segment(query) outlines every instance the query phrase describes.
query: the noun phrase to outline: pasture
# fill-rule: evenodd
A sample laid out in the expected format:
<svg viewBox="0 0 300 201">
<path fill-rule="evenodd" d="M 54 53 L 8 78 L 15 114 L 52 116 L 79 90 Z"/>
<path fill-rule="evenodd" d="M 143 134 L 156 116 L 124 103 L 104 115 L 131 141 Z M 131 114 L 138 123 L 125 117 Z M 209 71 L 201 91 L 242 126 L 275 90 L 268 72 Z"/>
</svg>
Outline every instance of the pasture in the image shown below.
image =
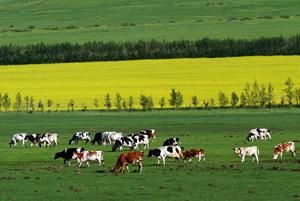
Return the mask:
<svg viewBox="0 0 300 201">
<path fill-rule="evenodd" d="M 299 149 L 299 133 L 300 129 L 299 118 L 300 113 L 299 109 L 249 110 L 201 110 L 179 111 L 129 112 L 79 112 L 35 113 L 31 114 L 23 113 L 0 113 L 0 159 L 1 163 L 0 184 L 0 192 L 1 200 L 145 200 L 243 200 L 299 200 L 299 177 L 300 165 L 299 156 L 294 159 L 288 154 L 284 154 L 282 160 L 272 161 L 273 146 L 283 141 L 296 140 L 296 149 Z M 93 150 L 103 150 L 105 154 L 105 167 L 98 168 L 95 163 L 88 168 L 84 167 L 80 169 L 75 167 L 76 163 L 72 160 L 71 167 L 65 167 L 62 160 L 53 161 L 54 153 L 68 147 L 75 147 L 66 145 L 75 131 L 87 130 L 93 133 L 106 130 L 115 130 L 128 134 L 144 128 L 155 128 L 158 132 L 157 141 L 151 144 L 149 148 L 155 148 L 161 145 L 166 138 L 173 136 L 179 137 L 185 149 L 201 147 L 205 149 L 207 162 L 197 164 L 194 158 L 192 163 L 185 166 L 183 162 L 167 159 L 165 168 L 156 166 L 156 158 L 147 158 L 148 151 L 145 151 L 144 164 L 144 169 L 141 174 L 133 172 L 135 167 L 130 166 L 131 172 L 116 176 L 109 172 L 109 168 L 114 164 L 119 152 L 111 152 L 111 146 L 85 145 L 81 141 L 78 145 Z M 9 148 L 8 143 L 13 133 L 24 132 L 55 132 L 59 133 L 60 144 L 54 148 L 35 148 L 23 147 Z M 232 148 L 239 145 L 257 145 L 260 149 L 260 164 L 253 164 L 249 157 L 244 164 L 240 164 L 240 158 L 234 154 Z M 246 142 L 246 137 L 250 128 L 265 127 L 272 130 L 272 140 L 264 142 Z"/>
<path fill-rule="evenodd" d="M 108 92 L 114 102 L 116 92 L 120 93 L 122 97 L 128 100 L 129 95 L 134 97 L 134 108 L 140 108 L 139 102 L 139 98 L 141 94 L 153 97 L 154 103 L 154 107 L 159 108 L 159 100 L 162 96 L 168 101 L 171 89 L 174 88 L 181 91 L 184 98 L 184 102 L 183 106 L 191 106 L 191 97 L 195 95 L 199 98 L 201 105 L 203 100 L 215 99 L 215 104 L 218 105 L 217 99 L 219 91 L 223 91 L 229 97 L 234 90 L 239 96 L 247 81 L 252 84 L 256 79 L 259 84 L 266 84 L 270 82 L 274 87 L 275 100 L 278 104 L 283 93 L 282 91 L 285 87 L 284 83 L 289 76 L 295 83 L 295 87 L 299 88 L 300 72 L 299 70 L 300 56 L 271 56 L 267 57 L 257 56 L 254 57 L 218 58 L 148 60 L 112 62 L 98 62 L 32 65 L 22 65 L 0 66 L 0 93 L 8 93 L 14 102 L 16 93 L 20 92 L 23 97 L 28 96 L 34 96 L 36 105 L 40 99 L 46 104 L 47 99 L 51 99 L 55 102 L 52 110 L 56 108 L 55 104 L 60 103 L 60 109 L 67 109 L 67 103 L 73 98 L 75 102 L 75 108 L 80 110 L 83 105 L 87 105 L 88 109 L 94 109 L 94 100 L 96 97 L 99 101 L 100 108 L 104 108 L 103 104 L 105 96 Z"/>
<path fill-rule="evenodd" d="M 118 0 L 110 1 L 88 0 L 84 1 L 74 0 L 72 2 L 55 0 L 31 0 L 23 1 L 14 0 L 0 2 L 0 44 L 23 44 L 43 42 L 48 43 L 66 42 L 81 43 L 94 40 L 100 41 L 131 41 L 155 39 L 160 40 L 166 40 L 197 39 L 206 37 L 223 39 L 228 38 L 253 38 L 279 36 L 290 36 L 299 34 L 299 12 L 300 6 L 298 0 L 272 0 L 242 0 L 238 1 L 226 0 L 213 1 L 209 0 L 201 1 L 194 0 L 182 1 L 166 0 L 162 1 L 156 0 L 149 1 L 145 0 Z"/>
</svg>

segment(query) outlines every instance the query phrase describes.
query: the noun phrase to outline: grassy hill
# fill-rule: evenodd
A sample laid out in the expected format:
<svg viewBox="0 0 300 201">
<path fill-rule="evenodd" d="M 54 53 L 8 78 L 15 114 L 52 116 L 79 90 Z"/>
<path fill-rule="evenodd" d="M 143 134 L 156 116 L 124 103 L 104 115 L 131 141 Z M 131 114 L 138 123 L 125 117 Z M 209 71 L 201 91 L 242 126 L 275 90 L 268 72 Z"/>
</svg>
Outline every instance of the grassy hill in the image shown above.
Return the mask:
<svg viewBox="0 0 300 201">
<path fill-rule="evenodd" d="M 265 57 L 259 56 L 255 57 L 218 58 L 212 59 L 207 58 L 195 59 L 140 60 L 136 61 L 108 62 L 98 62 L 76 63 L 31 65 L 3 66 L 0 67 L 0 92 L 9 94 L 13 101 L 15 101 L 15 95 L 18 91 L 24 96 L 34 96 L 36 103 L 41 99 L 45 103 L 48 98 L 52 99 L 55 103 L 61 103 L 61 108 L 65 109 L 70 99 L 74 99 L 78 109 L 82 109 L 81 105 L 87 105 L 89 109 L 94 108 L 93 103 L 95 98 L 99 99 L 100 107 L 103 107 L 104 97 L 106 93 L 110 93 L 112 99 L 115 100 L 115 94 L 119 93 L 127 100 L 130 95 L 135 99 L 134 108 L 139 107 L 139 98 L 141 94 L 153 96 L 154 102 L 154 106 L 159 107 L 158 101 L 163 95 L 168 101 L 171 88 L 175 88 L 183 93 L 185 106 L 190 106 L 192 96 L 197 95 L 201 104 L 204 99 L 214 98 L 217 104 L 218 91 L 223 91 L 229 96 L 234 90 L 239 96 L 247 81 L 252 84 L 256 79 L 259 84 L 266 84 L 270 82 L 275 88 L 275 98 L 278 104 L 283 93 L 281 89 L 285 88 L 284 83 L 289 76 L 295 83 L 295 87 L 299 88 L 300 72 L 299 70 L 300 56 L 273 56 Z"/>
<path fill-rule="evenodd" d="M 185 1 L 175 0 L 115 0 L 111 1 L 99 0 L 74 0 L 70 1 L 50 0 L 26 0 L 22 1 L 12 0 L 8 1 L 1 1 L 0 10 L 0 44 L 16 43 L 23 44 L 40 42 L 53 43 L 65 41 L 74 42 L 84 42 L 94 40 L 134 41 L 141 39 L 146 40 L 154 38 L 159 40 L 196 39 L 205 37 L 216 38 L 253 38 L 275 36 L 290 36 L 299 33 L 300 13 L 300 5 L 298 0 L 272 0 L 242 0 L 238 1 L 228 0 L 189 0 Z"/>
</svg>

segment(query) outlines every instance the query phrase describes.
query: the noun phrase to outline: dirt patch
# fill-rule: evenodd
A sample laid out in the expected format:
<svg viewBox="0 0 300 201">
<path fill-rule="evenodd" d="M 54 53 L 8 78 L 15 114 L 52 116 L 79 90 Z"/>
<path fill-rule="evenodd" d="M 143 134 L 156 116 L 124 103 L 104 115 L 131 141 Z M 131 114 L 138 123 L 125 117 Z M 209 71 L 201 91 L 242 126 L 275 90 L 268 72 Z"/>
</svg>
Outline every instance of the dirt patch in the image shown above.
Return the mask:
<svg viewBox="0 0 300 201">
<path fill-rule="evenodd" d="M 6 181 L 16 180 L 17 178 L 12 176 L 9 176 L 5 177 L 1 177 L 0 180 L 8 180 Z"/>
</svg>

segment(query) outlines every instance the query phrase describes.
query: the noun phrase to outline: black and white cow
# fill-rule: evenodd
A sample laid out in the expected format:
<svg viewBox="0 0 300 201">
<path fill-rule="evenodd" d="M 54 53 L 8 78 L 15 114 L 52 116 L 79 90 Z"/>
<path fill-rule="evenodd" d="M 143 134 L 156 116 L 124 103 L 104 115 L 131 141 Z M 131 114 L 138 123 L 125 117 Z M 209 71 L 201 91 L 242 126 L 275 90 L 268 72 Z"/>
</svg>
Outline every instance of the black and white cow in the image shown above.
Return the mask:
<svg viewBox="0 0 300 201">
<path fill-rule="evenodd" d="M 65 148 L 63 151 L 59 152 L 58 152 L 55 154 L 54 159 L 63 158 L 64 160 L 64 164 L 66 165 L 67 160 L 68 162 L 68 166 L 70 166 L 70 160 L 72 159 L 73 153 L 79 153 L 85 150 L 83 149 L 85 148 Z"/>
<path fill-rule="evenodd" d="M 180 140 L 177 136 L 176 138 L 171 138 L 167 139 L 164 141 L 163 146 L 170 146 L 168 145 L 174 146 L 178 145 Z"/>
<path fill-rule="evenodd" d="M 113 146 L 112 145 L 112 149 L 113 153 L 118 147 L 120 150 L 121 151 L 123 151 L 123 147 L 127 147 L 131 149 L 133 149 L 135 145 L 134 142 L 133 137 L 129 136 L 125 136 L 127 137 L 121 137 L 120 139 L 116 140 Z"/>
<path fill-rule="evenodd" d="M 253 142 L 254 140 L 258 141 L 256 140 L 269 140 L 267 139 L 271 140 L 271 131 L 269 129 L 265 128 L 254 128 L 256 129 L 251 129 L 247 137 L 247 140 Z"/>
<path fill-rule="evenodd" d="M 155 129 L 146 129 L 142 130 L 138 133 L 143 134 L 144 134 L 148 136 L 149 139 L 151 139 L 155 140 L 156 138 L 157 133 Z"/>
<path fill-rule="evenodd" d="M 162 147 L 152 150 L 149 151 L 148 157 L 150 157 L 154 156 L 158 158 L 158 164 L 160 164 L 160 160 L 164 161 L 163 162 L 164 167 L 165 165 L 165 161 L 166 157 L 178 159 L 182 158 L 183 159 L 184 157 L 182 151 L 183 147 L 182 149 L 180 146 L 162 146 Z"/>
<path fill-rule="evenodd" d="M 26 141 L 27 139 L 30 143 L 31 141 L 31 147 L 34 145 L 38 146 L 38 139 L 41 134 L 38 134 L 34 133 L 26 136 Z"/>
<path fill-rule="evenodd" d="M 138 150 L 139 145 L 143 145 L 145 150 L 147 147 L 149 150 L 149 139 L 148 135 L 144 134 L 135 134 L 132 136 L 134 143 L 134 149 Z"/>
<path fill-rule="evenodd" d="M 10 142 L 9 143 L 10 147 L 15 147 L 17 144 L 17 142 L 22 142 L 22 146 L 24 146 L 24 145 L 27 140 L 26 138 L 27 134 L 25 133 L 16 133 L 18 134 L 14 134 Z"/>
<path fill-rule="evenodd" d="M 86 143 L 90 141 L 91 141 L 90 134 L 89 132 L 85 131 L 81 132 L 76 132 L 73 136 L 69 141 L 69 145 L 74 143 L 77 144 L 78 144 L 78 141 L 86 141 Z"/>
<path fill-rule="evenodd" d="M 123 135 L 121 132 L 109 131 L 104 131 L 106 132 L 102 132 L 96 133 L 94 139 L 92 140 L 92 144 L 95 144 L 96 142 L 100 145 L 105 145 L 107 144 L 112 145 L 114 144 L 116 140 L 117 140 L 124 136 Z"/>
</svg>

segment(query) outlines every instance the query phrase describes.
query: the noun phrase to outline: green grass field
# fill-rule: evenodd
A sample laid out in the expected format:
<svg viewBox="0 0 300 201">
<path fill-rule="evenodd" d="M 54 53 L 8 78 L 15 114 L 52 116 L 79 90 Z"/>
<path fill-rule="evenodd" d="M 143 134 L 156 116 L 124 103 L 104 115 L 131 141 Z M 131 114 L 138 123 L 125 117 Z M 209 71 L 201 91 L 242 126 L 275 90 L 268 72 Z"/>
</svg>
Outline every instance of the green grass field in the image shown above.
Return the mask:
<svg viewBox="0 0 300 201">
<path fill-rule="evenodd" d="M 298 147 L 300 125 L 298 117 L 300 113 L 298 109 L 277 110 L 217 110 L 205 111 L 193 110 L 189 111 L 123 112 L 98 113 L 92 112 L 36 113 L 32 114 L 22 113 L 0 113 L 0 159 L 1 163 L 0 184 L 0 192 L 1 200 L 144 200 L 236 200 L 265 200 L 299 200 L 299 182 L 300 160 L 291 158 L 290 154 L 285 154 L 282 160 L 272 161 L 272 154 L 273 146 L 280 142 L 288 140 L 295 140 Z M 207 162 L 197 164 L 195 160 L 186 166 L 180 161 L 176 162 L 168 158 L 165 167 L 156 167 L 156 159 L 144 157 L 144 171 L 140 174 L 132 172 L 136 168 L 130 167 L 131 173 L 117 176 L 112 174 L 107 170 L 114 164 L 119 153 L 111 153 L 111 147 L 86 145 L 82 142 L 77 146 L 84 146 L 88 149 L 105 150 L 105 167 L 100 169 L 94 164 L 89 168 L 76 169 L 74 160 L 70 167 L 64 167 L 62 160 L 53 161 L 54 153 L 68 147 L 67 142 L 75 131 L 87 130 L 93 133 L 98 131 L 111 130 L 121 131 L 126 134 L 138 131 L 144 128 L 155 128 L 158 132 L 157 141 L 151 144 L 151 148 L 159 147 L 168 136 L 179 136 L 185 149 L 200 147 L 205 149 Z M 12 134 L 18 132 L 59 132 L 60 146 L 53 148 L 28 148 L 24 147 L 8 148 L 8 142 Z M 232 148 L 238 145 L 259 145 L 261 164 L 253 164 L 248 157 L 244 164 L 240 164 L 240 160 L 233 152 Z M 245 141 L 248 131 L 256 127 L 269 127 L 273 132 L 271 141 L 250 143 Z"/>
<path fill-rule="evenodd" d="M 226 0 L 214 1 L 210 0 L 198 1 L 194 0 L 182 1 L 167 0 L 163 1 L 155 0 L 150 1 L 144 0 L 114 0 L 114 1 L 94 0 L 78 1 L 80 0 L 67 1 L 51 0 L 29 0 L 23 1 L 12 0 L 8 1 L 2 1 L 0 7 L 0 44 L 4 44 L 15 43 L 20 44 L 35 43 L 43 41 L 47 43 L 66 42 L 84 42 L 93 40 L 114 41 L 135 41 L 141 39 L 146 40 L 153 39 L 162 40 L 197 39 L 205 37 L 216 38 L 252 38 L 278 36 L 288 36 L 299 34 L 300 12 L 300 3 L 296 0 L 275 0 L 271 1 L 267 0 L 242 0 L 238 1 Z"/>
</svg>

